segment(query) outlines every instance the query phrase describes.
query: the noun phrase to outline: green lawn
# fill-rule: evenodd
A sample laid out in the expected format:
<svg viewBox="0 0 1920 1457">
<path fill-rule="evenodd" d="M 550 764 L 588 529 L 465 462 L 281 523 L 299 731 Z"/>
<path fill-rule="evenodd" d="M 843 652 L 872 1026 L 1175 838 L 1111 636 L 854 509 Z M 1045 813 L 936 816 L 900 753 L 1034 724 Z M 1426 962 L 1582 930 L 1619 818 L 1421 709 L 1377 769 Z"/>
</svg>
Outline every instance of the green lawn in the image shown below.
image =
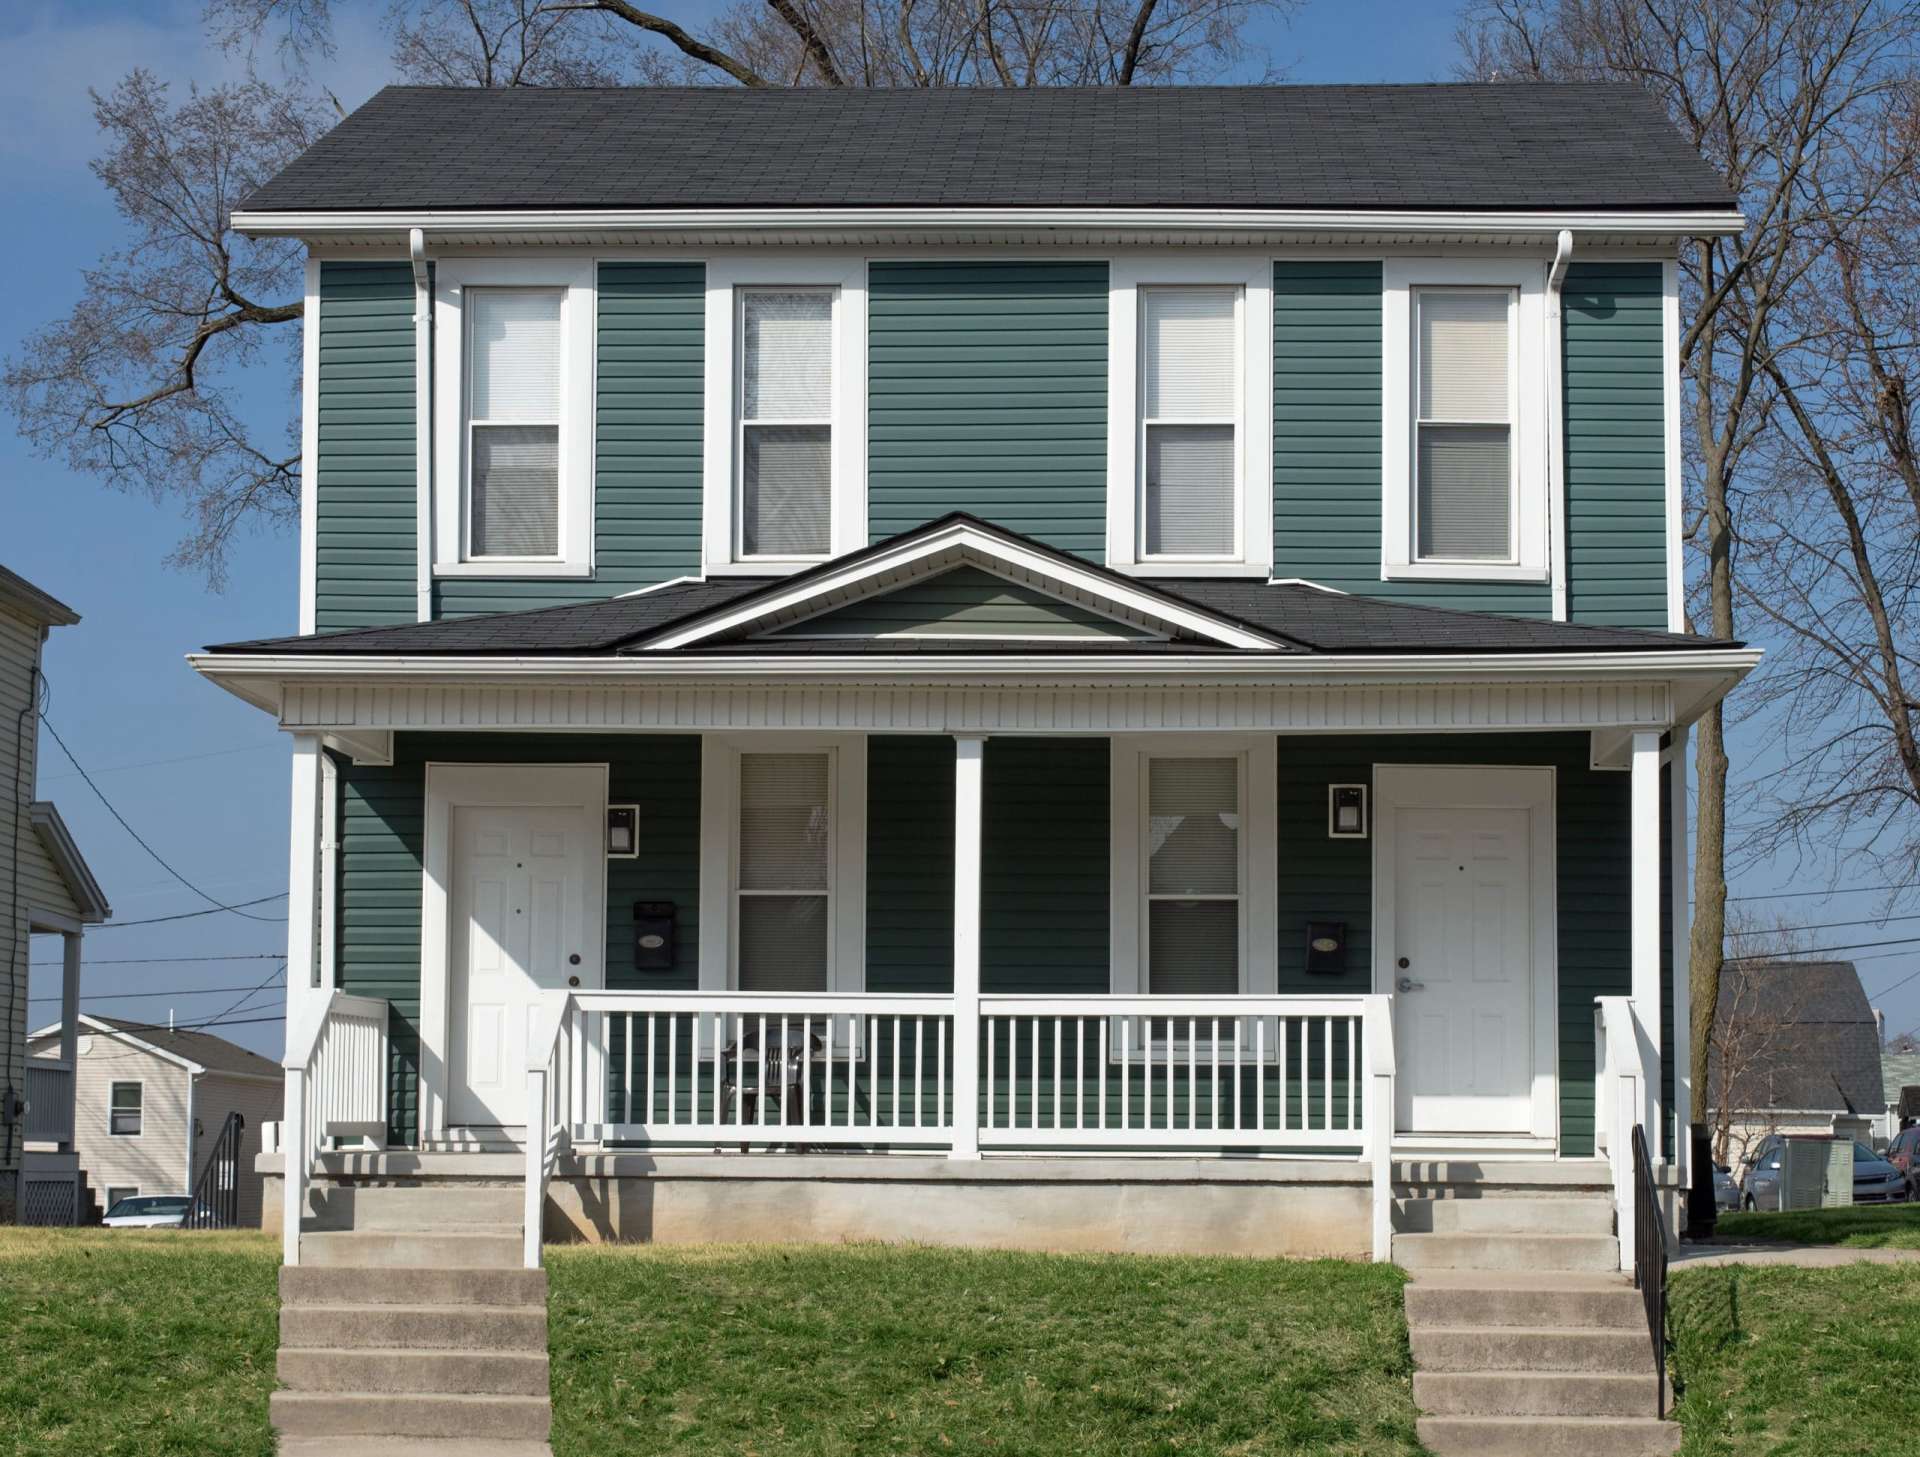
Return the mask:
<svg viewBox="0 0 1920 1457">
<path fill-rule="evenodd" d="M 0 1451 L 20 1457 L 264 1457 L 273 1450 L 266 1419 L 277 1341 L 277 1242 L 263 1234 L 0 1229 Z"/>
<path fill-rule="evenodd" d="M 1719 1216 L 1716 1237 L 1734 1240 L 1846 1246 L 1856 1248 L 1895 1248 L 1920 1249 L 1920 1204 L 1896 1204 L 1778 1212 L 1729 1213 Z"/>
<path fill-rule="evenodd" d="M 957 1452 L 1011 1454 L 1417 1454 L 1399 1272 L 1384 1266 L 1223 1259 L 1040 1255 L 853 1245 L 839 1248 L 560 1249 L 549 1252 L 556 1457 L 604 1457 L 632 1452 L 800 1457 Z"/>
<path fill-rule="evenodd" d="M 1920 1264 L 1860 1264 L 1821 1269 L 1737 1266 L 1676 1272 L 1671 1283 L 1671 1327 L 1675 1337 L 1674 1372 L 1680 1392 L 1677 1413 L 1684 1426 L 1683 1457 L 1883 1457 L 1920 1450 Z"/>
</svg>

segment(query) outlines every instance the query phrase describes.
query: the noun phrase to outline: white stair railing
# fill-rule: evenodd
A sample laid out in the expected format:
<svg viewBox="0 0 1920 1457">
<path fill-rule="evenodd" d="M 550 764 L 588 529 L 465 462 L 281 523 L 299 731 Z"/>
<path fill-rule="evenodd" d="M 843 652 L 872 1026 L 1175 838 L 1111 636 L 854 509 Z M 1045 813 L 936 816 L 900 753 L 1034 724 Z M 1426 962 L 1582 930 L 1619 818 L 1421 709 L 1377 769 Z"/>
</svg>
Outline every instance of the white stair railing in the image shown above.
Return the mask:
<svg viewBox="0 0 1920 1457">
<path fill-rule="evenodd" d="M 1376 1262 L 1388 1262 L 1392 1256 L 1392 1141 L 1396 1111 L 1396 1064 L 1391 995 L 1369 995 L 1363 999 L 1368 1005 L 1365 1019 L 1366 1125 L 1369 1143 L 1367 1151 L 1372 1177 L 1371 1226 L 1372 1257 Z"/>
<path fill-rule="evenodd" d="M 365 1136 L 386 1126 L 388 1074 L 388 1005 L 386 1000 L 331 991 L 303 1006 L 290 1017 L 284 1066 L 286 1082 L 280 1133 L 283 1158 L 283 1260 L 288 1265 L 298 1265 L 300 1231 L 318 1158 L 336 1135 Z"/>
<path fill-rule="evenodd" d="M 1653 1128 L 1655 1115 L 1651 1081 L 1647 1073 L 1646 1040 L 1629 996 L 1604 996 L 1595 999 L 1596 1074 L 1595 1093 L 1595 1151 L 1608 1160 L 1622 1271 L 1633 1271 L 1635 1263 L 1635 1173 L 1631 1134 L 1636 1125 Z"/>
<path fill-rule="evenodd" d="M 544 1212 L 548 1185 L 562 1153 L 568 1148 L 579 1089 L 575 1088 L 574 1070 L 579 1060 L 574 1055 L 575 1037 L 568 1034 L 579 1020 L 574 1013 L 571 994 L 563 990 L 544 993 L 529 1032 L 526 1097 L 527 1114 L 526 1163 L 523 1215 L 523 1267 L 533 1270 L 542 1267 Z"/>
</svg>

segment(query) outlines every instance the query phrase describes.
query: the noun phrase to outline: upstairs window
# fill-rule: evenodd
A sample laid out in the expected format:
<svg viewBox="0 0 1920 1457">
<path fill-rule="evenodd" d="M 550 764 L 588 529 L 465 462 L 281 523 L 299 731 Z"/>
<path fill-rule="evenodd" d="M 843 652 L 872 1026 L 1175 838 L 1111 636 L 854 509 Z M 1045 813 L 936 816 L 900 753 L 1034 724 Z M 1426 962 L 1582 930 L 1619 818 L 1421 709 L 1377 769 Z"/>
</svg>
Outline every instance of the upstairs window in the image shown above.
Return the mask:
<svg viewBox="0 0 1920 1457">
<path fill-rule="evenodd" d="M 113 1082 L 110 1086 L 109 1115 L 109 1132 L 111 1136 L 128 1137 L 139 1137 L 142 1131 L 143 1113 L 143 1084 L 137 1081 Z"/>
<path fill-rule="evenodd" d="M 1240 352 L 1237 344 L 1239 295 L 1233 288 L 1150 288 L 1141 291 L 1141 384 L 1140 395 L 1142 479 L 1140 551 L 1143 558 L 1231 559 L 1238 553 Z"/>
<path fill-rule="evenodd" d="M 468 291 L 467 536 L 466 559 L 556 559 L 559 554 L 562 289 L 475 288 Z"/>
<path fill-rule="evenodd" d="M 1416 291 L 1416 410 L 1414 458 L 1415 558 L 1423 562 L 1510 562 L 1514 559 L 1515 467 L 1513 444 L 1514 398 L 1514 294 L 1508 290 L 1420 290 Z"/>
<path fill-rule="evenodd" d="M 737 454 L 738 463 L 738 553 L 743 558 L 795 559 L 824 557 L 830 551 L 833 479 L 833 295 L 829 289 L 762 289 L 740 291 L 740 367 Z"/>
<path fill-rule="evenodd" d="M 1241 990 L 1240 952 L 1242 867 L 1241 760 L 1237 757 L 1155 757 L 1148 759 L 1147 850 L 1147 990 L 1153 994 L 1190 995 L 1235 994 Z"/>
</svg>

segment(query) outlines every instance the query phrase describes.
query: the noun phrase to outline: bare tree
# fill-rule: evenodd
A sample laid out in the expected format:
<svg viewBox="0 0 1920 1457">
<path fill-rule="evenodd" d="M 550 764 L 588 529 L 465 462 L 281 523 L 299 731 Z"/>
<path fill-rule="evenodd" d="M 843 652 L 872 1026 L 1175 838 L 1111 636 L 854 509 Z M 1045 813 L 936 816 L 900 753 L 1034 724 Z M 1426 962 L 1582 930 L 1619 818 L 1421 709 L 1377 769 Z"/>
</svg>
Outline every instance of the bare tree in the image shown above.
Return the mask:
<svg viewBox="0 0 1920 1457">
<path fill-rule="evenodd" d="M 1768 917 L 1736 910 L 1729 915 L 1727 934 L 1732 949 L 1726 965 L 1729 993 L 1718 1005 L 1708 1038 L 1710 1081 L 1704 1084 L 1715 1162 L 1726 1166 L 1744 1161 L 1754 1140 L 1777 1129 L 1777 1091 L 1812 1050 L 1805 1032 L 1805 1000 L 1790 979 L 1771 974 L 1782 963 L 1807 952 L 1806 934 L 1787 924 L 1783 916 Z"/>
<path fill-rule="evenodd" d="M 1917 11 L 1895 0 L 1470 0 L 1462 13 L 1460 36 L 1467 74 L 1487 79 L 1614 79 L 1644 86 L 1739 196 L 1749 224 L 1739 237 L 1698 239 L 1682 256 L 1685 327 L 1679 344 L 1685 401 L 1690 544 L 1701 564 L 1689 596 L 1691 624 L 1717 638 L 1737 636 L 1736 564 L 1750 461 L 1783 407 L 1776 364 L 1778 317 L 1802 291 L 1824 240 L 1853 229 L 1864 195 L 1823 192 L 1819 179 L 1829 146 L 1875 126 L 1887 102 L 1910 80 Z M 1717 705 L 1697 725 L 1694 916 L 1690 953 L 1693 1086 L 1707 1087 L 1709 1042 L 1718 1003 L 1726 912 L 1727 756 L 1724 709 Z"/>
</svg>

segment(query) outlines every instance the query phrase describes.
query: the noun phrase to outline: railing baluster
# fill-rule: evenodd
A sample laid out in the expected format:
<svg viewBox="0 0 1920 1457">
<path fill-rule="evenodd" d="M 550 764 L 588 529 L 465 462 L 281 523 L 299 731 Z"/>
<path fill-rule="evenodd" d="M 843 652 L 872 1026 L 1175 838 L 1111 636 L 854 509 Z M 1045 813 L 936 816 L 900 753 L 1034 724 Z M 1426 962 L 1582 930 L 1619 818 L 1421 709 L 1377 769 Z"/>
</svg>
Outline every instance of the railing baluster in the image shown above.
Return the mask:
<svg viewBox="0 0 1920 1457">
<path fill-rule="evenodd" d="M 1040 1129 L 1040 1042 L 1039 1021 L 1038 1017 L 1029 1017 L 1028 1022 L 1030 1053 L 1029 1121 L 1026 1126 L 1032 1129 Z"/>
<path fill-rule="evenodd" d="M 658 1014 L 648 1013 L 645 1017 L 647 1042 L 646 1047 L 646 1105 L 647 1123 L 652 1124 L 655 1120 L 655 1090 L 657 1081 L 656 1027 Z"/>
<path fill-rule="evenodd" d="M 1085 1018 L 1076 1016 L 1073 1021 L 1076 1029 L 1075 1048 L 1075 1130 L 1084 1129 L 1085 1054 Z"/>
<path fill-rule="evenodd" d="M 1358 1097 L 1358 1042 L 1359 1020 L 1350 1017 L 1347 1021 L 1347 1057 L 1348 1079 L 1347 1114 L 1346 1128 L 1351 1131 L 1356 1128 L 1356 1109 Z"/>
<path fill-rule="evenodd" d="M 1129 1081 L 1130 1075 L 1130 1040 L 1131 1018 L 1121 1021 L 1121 1061 L 1120 1116 L 1119 1127 L 1124 1130 L 1131 1126 Z"/>
<path fill-rule="evenodd" d="M 1196 1127 L 1197 1107 L 1197 1023 L 1190 1015 L 1187 1024 L 1187 1065 L 1188 1079 L 1187 1088 L 1188 1108 L 1187 1127 L 1190 1132 Z"/>
<path fill-rule="evenodd" d="M 996 1091 L 998 1075 L 997 1038 L 998 1018 L 988 1016 L 986 1020 L 987 1040 L 986 1109 L 986 1128 L 992 1129 L 998 1126 L 995 1120 L 997 1101 Z"/>
<path fill-rule="evenodd" d="M 1096 1127 L 1104 1131 L 1107 1127 L 1106 1112 L 1109 1026 L 1108 1018 L 1100 1017 L 1098 1024 L 1098 1064 L 1097 1071 L 1098 1107 Z"/>
<path fill-rule="evenodd" d="M 677 1123 L 677 1031 L 679 1017 L 668 1013 L 667 1101 L 666 1124 L 671 1127 Z"/>
<path fill-rule="evenodd" d="M 1333 1053 L 1333 1018 L 1323 1018 L 1323 1129 L 1330 1132 L 1333 1127 L 1333 1113 L 1332 1102 L 1334 1082 Z"/>
<path fill-rule="evenodd" d="M 913 1050 L 913 1125 L 916 1129 L 922 1127 L 922 1083 L 924 1078 L 923 1045 L 924 1018 L 916 1016 L 913 1020 L 914 1031 Z"/>
<path fill-rule="evenodd" d="M 1217 1131 L 1220 1125 L 1219 1116 L 1220 1067 L 1219 1062 L 1219 1018 L 1215 1017 L 1211 1019 L 1211 1042 L 1210 1103 L 1211 1128 Z"/>
</svg>

